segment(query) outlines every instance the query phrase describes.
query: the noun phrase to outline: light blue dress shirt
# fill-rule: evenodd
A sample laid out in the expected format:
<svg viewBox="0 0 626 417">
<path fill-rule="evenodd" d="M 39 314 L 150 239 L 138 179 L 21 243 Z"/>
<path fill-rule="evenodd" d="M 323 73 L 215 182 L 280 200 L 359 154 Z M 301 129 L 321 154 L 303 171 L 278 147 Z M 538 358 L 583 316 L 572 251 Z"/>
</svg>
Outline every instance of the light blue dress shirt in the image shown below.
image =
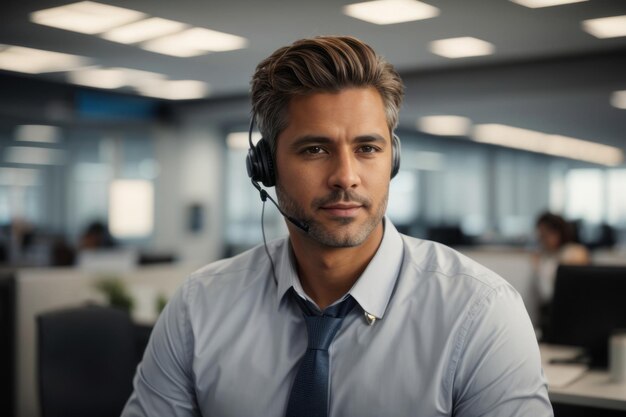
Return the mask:
<svg viewBox="0 0 626 417">
<path fill-rule="evenodd" d="M 349 293 L 359 303 L 346 318 L 330 349 L 329 417 L 452 416 L 542 417 L 553 415 L 540 362 L 539 351 L 531 324 L 519 294 L 504 280 L 494 273 L 446 246 L 401 235 L 386 219 L 384 236 L 377 253 Z M 265 417 L 284 416 L 291 387 L 307 344 L 306 327 L 299 306 L 287 295 L 290 287 L 307 299 L 298 279 L 288 238 L 268 243 L 276 268 L 276 281 L 264 248 L 260 246 L 233 258 L 212 263 L 191 275 L 168 304 L 158 320 L 134 381 L 134 391 L 122 415 L 126 417 L 143 416 Z"/>
</svg>

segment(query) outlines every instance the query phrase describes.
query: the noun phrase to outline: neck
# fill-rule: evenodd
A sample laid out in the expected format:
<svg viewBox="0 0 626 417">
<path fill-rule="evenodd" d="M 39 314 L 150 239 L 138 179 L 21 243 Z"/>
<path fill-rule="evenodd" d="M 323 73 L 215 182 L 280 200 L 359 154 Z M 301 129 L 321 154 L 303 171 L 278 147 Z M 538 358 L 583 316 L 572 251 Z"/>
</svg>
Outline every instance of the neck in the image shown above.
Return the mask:
<svg viewBox="0 0 626 417">
<path fill-rule="evenodd" d="M 363 243 L 356 247 L 339 248 L 324 246 L 313 240 L 299 231 L 289 226 L 290 234 L 290 240 L 294 253 L 298 275 L 302 286 L 307 295 L 322 309 L 330 305 L 348 292 L 363 272 L 377 251 L 383 236 L 383 226 L 382 221 L 372 232 Z"/>
</svg>

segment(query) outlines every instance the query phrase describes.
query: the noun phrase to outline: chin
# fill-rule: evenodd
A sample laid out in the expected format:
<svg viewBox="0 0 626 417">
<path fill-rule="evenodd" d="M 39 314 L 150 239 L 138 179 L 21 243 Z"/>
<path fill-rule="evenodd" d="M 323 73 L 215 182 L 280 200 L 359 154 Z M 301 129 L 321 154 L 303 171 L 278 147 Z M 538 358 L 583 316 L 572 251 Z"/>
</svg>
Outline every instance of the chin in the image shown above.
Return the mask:
<svg viewBox="0 0 626 417">
<path fill-rule="evenodd" d="M 356 247 L 362 245 L 369 237 L 376 227 L 381 222 L 369 222 L 365 224 L 360 224 L 353 218 L 341 218 L 337 225 L 323 226 L 319 223 L 315 222 L 310 223 L 310 229 L 308 234 L 310 238 L 325 246 L 336 248 L 343 248 Z"/>
</svg>

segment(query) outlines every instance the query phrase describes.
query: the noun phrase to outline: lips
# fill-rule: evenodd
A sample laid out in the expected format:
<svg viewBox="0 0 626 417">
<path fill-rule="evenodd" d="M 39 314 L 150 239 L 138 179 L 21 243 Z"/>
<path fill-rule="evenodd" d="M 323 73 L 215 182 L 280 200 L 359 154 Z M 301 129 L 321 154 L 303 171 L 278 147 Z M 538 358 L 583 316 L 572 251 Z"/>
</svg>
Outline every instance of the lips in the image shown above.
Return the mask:
<svg viewBox="0 0 626 417">
<path fill-rule="evenodd" d="M 338 203 L 334 204 L 326 205 L 319 208 L 329 214 L 333 216 L 340 217 L 351 217 L 357 214 L 357 213 L 363 206 L 359 204 L 353 204 Z"/>
<path fill-rule="evenodd" d="M 312 204 L 312 208 L 321 212 L 330 217 L 339 218 L 352 218 L 357 216 L 361 210 L 366 209 L 371 206 L 371 200 L 357 193 L 353 190 L 335 189 L 327 195 L 313 200 Z"/>
</svg>

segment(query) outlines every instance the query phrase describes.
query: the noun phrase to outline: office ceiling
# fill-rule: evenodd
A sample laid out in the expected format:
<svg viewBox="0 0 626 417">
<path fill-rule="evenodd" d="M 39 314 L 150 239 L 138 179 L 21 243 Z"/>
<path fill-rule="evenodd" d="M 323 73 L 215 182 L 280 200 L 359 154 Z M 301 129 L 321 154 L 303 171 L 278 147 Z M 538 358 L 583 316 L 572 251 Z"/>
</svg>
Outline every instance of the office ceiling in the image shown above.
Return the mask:
<svg viewBox="0 0 626 417">
<path fill-rule="evenodd" d="M 341 7 L 353 1 L 306 0 L 215 0 L 207 1 L 101 0 L 102 3 L 133 9 L 155 16 L 245 37 L 249 42 L 246 49 L 213 53 L 190 58 L 179 58 L 146 51 L 137 47 L 111 42 L 92 35 L 86 35 L 31 23 L 29 17 L 30 12 L 71 3 L 67 1 L 5 1 L 0 7 L 0 43 L 74 54 L 92 58 L 95 63 L 107 67 L 125 67 L 161 73 L 173 79 L 191 79 L 208 82 L 212 98 L 246 94 L 252 72 L 257 63 L 277 48 L 299 38 L 325 34 L 350 34 L 365 40 L 397 67 L 404 74 L 425 74 L 443 84 L 446 78 L 437 79 L 437 73 L 460 75 L 450 82 L 458 84 L 466 70 L 473 74 L 510 64 L 523 68 L 524 62 L 539 62 L 557 57 L 582 57 L 606 53 L 626 55 L 626 37 L 597 39 L 581 29 L 581 20 L 626 14 L 626 0 L 593 0 L 567 5 L 533 9 L 505 0 L 425 0 L 442 11 L 439 16 L 431 19 L 388 25 L 375 25 L 344 15 Z M 552 124 L 537 120 L 553 111 L 561 117 L 553 130 L 564 127 L 563 131 L 553 133 L 586 135 L 589 139 L 626 148 L 626 110 L 612 109 L 606 97 L 606 115 L 594 119 L 593 125 L 578 125 L 590 106 L 595 109 L 610 89 L 626 89 L 626 76 L 611 74 L 599 89 L 587 84 L 579 90 L 558 95 L 542 94 L 532 86 L 532 79 L 525 82 L 529 91 L 536 91 L 532 98 L 524 97 L 517 108 L 514 100 L 503 108 L 502 97 L 490 104 L 488 100 L 459 99 L 450 104 L 450 111 L 485 120 L 487 113 L 495 122 L 514 113 L 519 127 L 538 128 Z M 460 36 L 471 36 L 491 42 L 495 47 L 495 54 L 479 57 L 448 59 L 432 54 L 428 48 L 429 41 Z M 446 111 L 435 90 L 431 91 L 438 107 L 430 107 L 412 95 L 411 86 L 416 83 L 408 83 L 408 98 L 402 121 L 407 126 L 420 115 Z M 46 73 L 32 77 L 66 82 L 66 73 Z M 529 112 L 527 120 L 522 116 Z"/>
</svg>

